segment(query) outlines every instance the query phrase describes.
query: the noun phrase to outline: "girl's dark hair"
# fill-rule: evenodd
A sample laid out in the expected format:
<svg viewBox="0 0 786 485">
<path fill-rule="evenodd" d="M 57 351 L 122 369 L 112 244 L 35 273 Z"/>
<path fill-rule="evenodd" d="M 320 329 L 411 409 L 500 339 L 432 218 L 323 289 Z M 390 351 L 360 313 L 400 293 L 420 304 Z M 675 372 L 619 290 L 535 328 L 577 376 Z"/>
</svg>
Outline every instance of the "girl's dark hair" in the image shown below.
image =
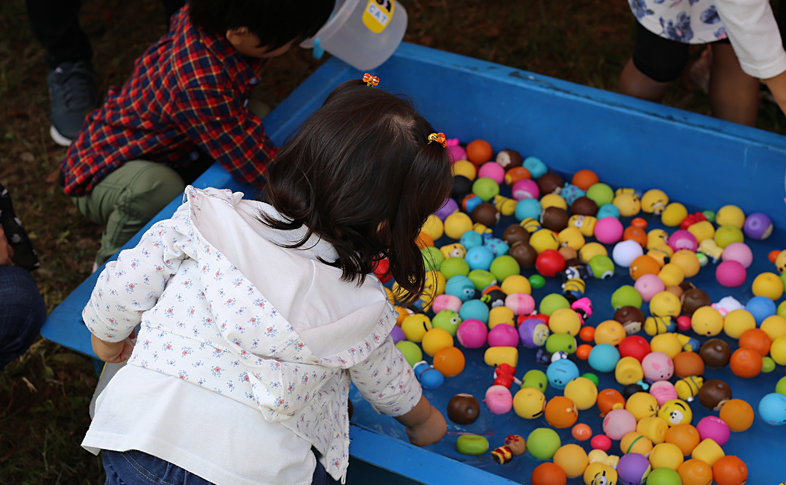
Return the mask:
<svg viewBox="0 0 786 485">
<path fill-rule="evenodd" d="M 335 0 L 190 0 L 189 13 L 192 23 L 212 33 L 224 36 L 228 30 L 245 27 L 260 39 L 260 46 L 269 46 L 270 50 L 274 50 L 294 40 L 297 44 L 314 35 L 328 20 L 335 4 Z"/>
<path fill-rule="evenodd" d="M 324 261 L 342 269 L 342 279 L 362 284 L 367 274 L 372 272 L 375 262 L 387 255 L 390 263 L 389 273 L 404 291 L 397 296 L 404 302 L 411 302 L 422 293 L 426 275 L 423 257 L 415 241 L 427 217 L 438 209 L 451 194 L 452 176 L 447 151 L 437 142 L 428 143 L 428 136 L 435 131 L 406 99 L 356 80 L 342 83 L 327 98 L 322 107 L 310 116 L 280 150 L 262 195 L 277 211 L 292 220 L 290 224 L 261 215 L 262 222 L 275 229 L 290 230 L 305 226 L 309 229 L 303 239 L 287 247 L 301 247 L 313 233 L 333 245 L 338 253 L 338 261 Z"/>
</svg>

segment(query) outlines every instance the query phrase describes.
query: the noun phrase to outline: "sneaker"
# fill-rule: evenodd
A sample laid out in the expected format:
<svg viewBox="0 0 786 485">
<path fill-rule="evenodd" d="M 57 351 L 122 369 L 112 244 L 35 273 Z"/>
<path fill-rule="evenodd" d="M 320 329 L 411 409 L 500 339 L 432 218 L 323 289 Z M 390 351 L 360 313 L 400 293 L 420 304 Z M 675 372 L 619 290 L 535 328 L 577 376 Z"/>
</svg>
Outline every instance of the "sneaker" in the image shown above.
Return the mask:
<svg viewBox="0 0 786 485">
<path fill-rule="evenodd" d="M 62 146 L 68 146 L 79 131 L 87 114 L 95 107 L 97 100 L 97 86 L 94 72 L 90 63 L 83 61 L 77 62 L 64 62 L 50 72 L 47 79 L 51 100 L 51 123 L 50 134 L 55 142 Z"/>
</svg>

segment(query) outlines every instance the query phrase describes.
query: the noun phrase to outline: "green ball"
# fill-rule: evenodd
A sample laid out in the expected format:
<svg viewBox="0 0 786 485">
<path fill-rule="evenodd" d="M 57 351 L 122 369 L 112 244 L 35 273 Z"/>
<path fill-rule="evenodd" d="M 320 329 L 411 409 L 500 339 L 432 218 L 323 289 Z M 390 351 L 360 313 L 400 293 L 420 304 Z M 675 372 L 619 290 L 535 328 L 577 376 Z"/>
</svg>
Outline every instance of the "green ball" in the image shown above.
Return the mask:
<svg viewBox="0 0 786 485">
<path fill-rule="evenodd" d="M 585 373 L 580 376 L 588 379 L 594 383 L 596 387 L 599 386 L 599 380 L 598 376 L 592 373 Z"/>
<path fill-rule="evenodd" d="M 786 301 L 780 303 L 777 310 L 777 314 L 786 317 Z M 785 288 L 786 288 L 786 272 L 784 272 L 780 274 L 780 279 L 781 279 L 783 283 Z"/>
<path fill-rule="evenodd" d="M 725 225 L 718 228 L 715 233 L 714 240 L 720 248 L 725 248 L 735 242 L 744 242 L 744 235 L 741 229 L 731 225 Z"/>
<path fill-rule="evenodd" d="M 552 428 L 537 428 L 531 432 L 526 440 L 527 450 L 534 458 L 541 460 L 551 460 L 561 445 L 561 441 L 559 436 Z"/>
<path fill-rule="evenodd" d="M 548 385 L 548 379 L 546 375 L 543 371 L 533 369 L 526 372 L 522 379 L 521 388 L 534 388 L 539 390 L 545 393 Z"/>
<path fill-rule="evenodd" d="M 605 183 L 596 183 L 589 187 L 585 196 L 596 202 L 599 208 L 600 207 L 606 204 L 612 203 L 615 195 L 613 189 Z"/>
<path fill-rule="evenodd" d="M 530 284 L 533 289 L 539 289 L 546 285 L 545 284 L 545 279 L 542 275 L 536 274 L 534 274 L 528 278 Z"/>
<path fill-rule="evenodd" d="M 612 306 L 615 311 L 625 306 L 632 306 L 639 309 L 641 308 L 643 300 L 641 295 L 635 287 L 631 285 L 624 285 L 613 292 L 611 299 Z"/>
<path fill-rule="evenodd" d="M 395 345 L 401 352 L 411 367 L 423 360 L 423 355 L 421 350 L 419 346 L 413 342 L 404 340 L 397 343 Z"/>
<path fill-rule="evenodd" d="M 775 370 L 776 365 L 774 361 L 771 357 L 767 356 L 766 356 L 762 358 L 762 368 L 761 372 L 764 373 L 769 373 Z"/>
<path fill-rule="evenodd" d="M 778 382 L 775 389 L 775 392 L 781 394 L 786 395 L 786 377 L 782 377 Z"/>
<path fill-rule="evenodd" d="M 462 322 L 462 318 L 454 311 L 450 310 L 442 310 L 436 314 L 432 320 L 432 328 L 440 328 L 446 331 L 455 337 L 459 326 Z"/>
<path fill-rule="evenodd" d="M 552 313 L 559 309 L 566 308 L 570 308 L 570 304 L 568 300 L 562 295 L 557 293 L 553 293 L 544 297 L 541 301 L 539 307 L 539 312 L 546 315 L 551 316 Z"/>
<path fill-rule="evenodd" d="M 445 259 L 445 258 L 441 251 L 435 247 L 431 246 L 428 246 L 421 249 L 421 251 L 424 261 L 425 266 L 427 270 L 439 269 L 441 264 Z"/>
<path fill-rule="evenodd" d="M 663 468 L 658 468 L 652 471 L 649 475 L 646 482 L 647 485 L 681 485 L 682 481 L 677 471 L 670 468 L 661 467 Z"/>
<path fill-rule="evenodd" d="M 715 222 L 716 214 L 714 211 L 708 210 L 706 210 L 701 213 L 706 217 L 706 218 L 708 222 L 714 223 Z"/>
<path fill-rule="evenodd" d="M 469 275 L 470 269 L 468 264 L 462 257 L 451 257 L 444 260 L 440 265 L 439 270 L 445 277 L 446 281 L 453 277 L 458 275 L 465 276 Z"/>
<path fill-rule="evenodd" d="M 614 275 L 615 267 L 611 258 L 606 255 L 598 254 L 591 258 L 588 264 L 591 269 L 592 269 L 593 275 L 596 279 L 608 279 Z"/>
<path fill-rule="evenodd" d="M 487 451 L 489 447 L 489 443 L 485 437 L 479 435 L 469 434 L 464 435 L 460 435 L 456 442 L 456 449 L 459 453 L 467 455 L 476 456 L 481 455 Z"/>
<path fill-rule="evenodd" d="M 575 353 L 576 349 L 576 339 L 569 334 L 551 334 L 547 339 L 545 347 L 547 351 L 553 354 L 554 353 L 561 351 L 571 354 Z"/>
<path fill-rule="evenodd" d="M 490 272 L 494 275 L 498 282 L 504 281 L 507 277 L 520 274 L 520 266 L 516 259 L 509 255 L 502 255 L 493 260 L 490 266 Z"/>
<path fill-rule="evenodd" d="M 496 279 L 492 273 L 488 271 L 480 269 L 476 269 L 469 272 L 468 277 L 472 282 L 476 290 L 477 291 L 481 291 L 489 286 L 497 283 Z"/>
<path fill-rule="evenodd" d="M 499 195 L 500 191 L 499 185 L 493 179 L 486 177 L 480 177 L 472 184 L 472 192 L 479 197 L 482 201 L 487 202 L 494 198 L 495 196 Z"/>
</svg>

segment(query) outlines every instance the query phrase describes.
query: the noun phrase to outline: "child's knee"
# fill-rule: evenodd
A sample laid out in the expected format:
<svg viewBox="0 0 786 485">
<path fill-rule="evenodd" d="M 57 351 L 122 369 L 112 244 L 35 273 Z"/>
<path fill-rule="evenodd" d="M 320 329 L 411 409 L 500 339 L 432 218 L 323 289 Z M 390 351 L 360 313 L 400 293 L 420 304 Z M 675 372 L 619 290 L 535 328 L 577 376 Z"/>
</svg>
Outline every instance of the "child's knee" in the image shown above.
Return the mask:
<svg viewBox="0 0 786 485">
<path fill-rule="evenodd" d="M 185 185 L 181 177 L 171 168 L 161 164 L 152 164 L 139 174 L 134 181 L 133 186 L 129 188 L 129 198 L 126 202 L 126 207 L 144 217 L 152 218 L 174 199 L 180 197 L 185 189 Z"/>
</svg>

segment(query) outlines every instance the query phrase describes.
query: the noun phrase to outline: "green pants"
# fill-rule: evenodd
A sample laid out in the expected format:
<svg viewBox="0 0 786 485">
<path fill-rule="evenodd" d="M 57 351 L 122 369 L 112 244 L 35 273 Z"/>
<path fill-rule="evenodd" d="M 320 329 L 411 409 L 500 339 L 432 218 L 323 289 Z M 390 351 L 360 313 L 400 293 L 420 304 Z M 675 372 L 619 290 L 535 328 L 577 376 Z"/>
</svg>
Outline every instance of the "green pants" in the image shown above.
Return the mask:
<svg viewBox="0 0 786 485">
<path fill-rule="evenodd" d="M 96 263 L 100 265 L 110 258 L 131 238 L 176 197 L 180 197 L 185 188 L 183 178 L 173 169 L 163 164 L 140 160 L 127 162 L 100 181 L 90 193 L 82 197 L 71 197 L 79 211 L 95 223 L 107 225 L 102 236 L 102 243 L 96 257 Z"/>
</svg>

